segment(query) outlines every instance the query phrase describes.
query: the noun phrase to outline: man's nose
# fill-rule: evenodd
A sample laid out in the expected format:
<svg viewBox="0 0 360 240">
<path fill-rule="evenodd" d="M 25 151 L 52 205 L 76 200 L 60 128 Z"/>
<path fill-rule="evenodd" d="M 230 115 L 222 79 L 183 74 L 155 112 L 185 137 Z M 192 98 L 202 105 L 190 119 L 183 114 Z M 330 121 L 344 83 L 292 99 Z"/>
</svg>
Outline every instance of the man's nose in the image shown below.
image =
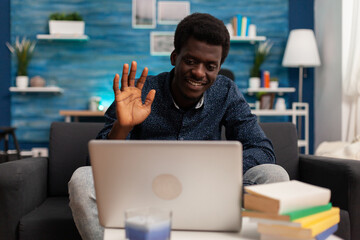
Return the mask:
<svg viewBox="0 0 360 240">
<path fill-rule="evenodd" d="M 205 77 L 206 68 L 205 68 L 204 64 L 199 64 L 195 66 L 192 71 L 194 76 L 197 78 L 195 79 L 201 79 Z"/>
</svg>

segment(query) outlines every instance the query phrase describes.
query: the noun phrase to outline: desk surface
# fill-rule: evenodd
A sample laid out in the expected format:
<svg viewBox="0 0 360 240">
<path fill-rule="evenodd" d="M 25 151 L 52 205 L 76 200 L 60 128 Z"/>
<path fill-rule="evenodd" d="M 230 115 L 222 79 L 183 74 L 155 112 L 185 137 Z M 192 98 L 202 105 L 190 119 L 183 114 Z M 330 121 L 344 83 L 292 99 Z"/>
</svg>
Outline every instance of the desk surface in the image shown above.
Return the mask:
<svg viewBox="0 0 360 240">
<path fill-rule="evenodd" d="M 103 111 L 99 111 L 81 110 L 60 110 L 59 114 L 63 116 L 68 116 L 77 117 L 82 116 L 86 117 L 99 116 L 103 116 L 104 114 L 104 112 Z"/>
<path fill-rule="evenodd" d="M 103 117 L 105 112 L 103 111 L 99 111 L 81 110 L 60 110 L 59 113 L 61 116 L 65 116 L 65 122 L 71 122 L 71 118 L 74 118 L 74 121 L 77 122 L 79 121 L 79 117 Z"/>
<path fill-rule="evenodd" d="M 190 240 L 188 239 L 195 240 L 260 240 L 260 235 L 257 231 L 257 223 L 249 220 L 250 219 L 244 216 L 242 225 L 242 229 L 240 233 L 235 233 L 213 232 L 187 231 L 171 231 L 171 240 Z M 125 233 L 123 229 L 105 229 L 104 240 L 125 240 Z M 337 238 L 339 237 L 332 235 L 326 240 L 341 240 L 341 238 Z"/>
</svg>

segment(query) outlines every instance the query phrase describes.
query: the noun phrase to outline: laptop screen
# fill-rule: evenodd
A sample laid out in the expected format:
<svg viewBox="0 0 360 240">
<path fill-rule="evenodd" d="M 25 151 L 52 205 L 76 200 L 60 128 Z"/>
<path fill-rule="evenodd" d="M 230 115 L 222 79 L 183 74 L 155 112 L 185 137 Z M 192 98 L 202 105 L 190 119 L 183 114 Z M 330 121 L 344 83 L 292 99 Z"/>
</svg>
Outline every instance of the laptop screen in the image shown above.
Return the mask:
<svg viewBox="0 0 360 240">
<path fill-rule="evenodd" d="M 234 141 L 143 141 L 121 140 L 93 140 L 89 142 L 90 159 L 93 171 L 95 188 L 100 224 L 107 228 L 124 228 L 124 212 L 128 209 L 147 207 L 160 207 L 172 210 L 172 228 L 178 230 L 231 231 L 239 231 L 241 223 L 242 160 L 242 148 L 241 143 Z"/>
</svg>

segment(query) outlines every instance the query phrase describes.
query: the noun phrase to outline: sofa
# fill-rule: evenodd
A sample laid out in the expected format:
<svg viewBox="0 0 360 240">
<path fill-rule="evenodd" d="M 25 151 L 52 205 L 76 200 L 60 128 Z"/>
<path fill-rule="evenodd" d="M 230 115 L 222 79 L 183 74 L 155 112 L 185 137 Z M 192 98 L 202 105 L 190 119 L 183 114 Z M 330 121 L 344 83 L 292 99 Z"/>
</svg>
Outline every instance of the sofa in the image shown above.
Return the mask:
<svg viewBox="0 0 360 240">
<path fill-rule="evenodd" d="M 73 220 L 69 205 L 67 184 L 72 174 L 77 168 L 86 164 L 88 155 L 87 144 L 89 140 L 94 138 L 99 130 L 103 127 L 103 123 L 75 123 L 53 122 L 50 129 L 49 158 L 40 157 L 23 159 L 0 164 L 0 239 L 5 240 L 22 239 L 81 239 Z M 332 192 L 331 200 L 333 205 L 341 207 L 341 221 L 336 234 L 344 239 L 360 239 L 360 184 L 360 161 L 319 157 L 308 155 L 299 155 L 297 145 L 297 135 L 295 126 L 291 123 L 262 123 L 261 126 L 273 143 L 278 164 L 284 167 L 289 172 L 290 178 L 329 188 Z"/>
</svg>

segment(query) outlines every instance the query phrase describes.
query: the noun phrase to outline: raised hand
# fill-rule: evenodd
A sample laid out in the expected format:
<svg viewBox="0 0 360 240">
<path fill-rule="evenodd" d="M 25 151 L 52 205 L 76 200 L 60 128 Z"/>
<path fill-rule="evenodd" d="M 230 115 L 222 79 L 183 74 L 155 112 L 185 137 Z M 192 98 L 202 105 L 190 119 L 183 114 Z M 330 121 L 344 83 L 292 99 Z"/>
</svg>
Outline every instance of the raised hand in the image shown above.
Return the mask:
<svg viewBox="0 0 360 240">
<path fill-rule="evenodd" d="M 137 63 L 133 61 L 129 72 L 129 65 L 124 63 L 123 70 L 121 81 L 121 90 L 119 87 L 119 76 L 120 75 L 116 74 L 113 81 L 113 87 L 115 98 L 116 105 L 116 109 L 117 123 L 115 123 L 112 130 L 109 135 L 109 138 L 118 138 L 123 139 L 131 130 L 134 126 L 139 124 L 143 122 L 149 115 L 151 111 L 151 105 L 155 97 L 155 90 L 151 90 L 148 94 L 144 103 L 142 101 L 141 97 L 142 89 L 146 79 L 149 70 L 145 67 L 135 87 L 135 77 L 137 69 Z"/>
</svg>

